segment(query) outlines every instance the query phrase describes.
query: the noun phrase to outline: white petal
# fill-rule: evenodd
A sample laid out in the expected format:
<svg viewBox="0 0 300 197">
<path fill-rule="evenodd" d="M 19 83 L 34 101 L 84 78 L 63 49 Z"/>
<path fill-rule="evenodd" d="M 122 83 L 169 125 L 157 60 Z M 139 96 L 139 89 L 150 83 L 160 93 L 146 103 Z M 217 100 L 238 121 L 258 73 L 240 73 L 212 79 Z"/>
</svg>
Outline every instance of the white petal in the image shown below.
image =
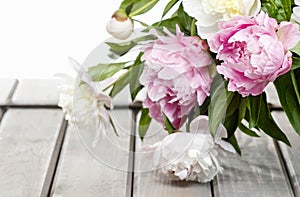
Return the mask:
<svg viewBox="0 0 300 197">
<path fill-rule="evenodd" d="M 175 175 L 179 177 L 180 180 L 185 180 L 183 179 L 187 178 L 188 173 L 187 169 L 182 170 L 177 172 L 175 172 Z"/>
<path fill-rule="evenodd" d="M 220 124 L 219 128 L 217 130 L 215 137 L 215 139 L 227 138 L 227 131 L 225 127 L 221 124 Z"/>
<path fill-rule="evenodd" d="M 78 74 L 78 78 L 82 81 L 90 85 L 91 85 L 92 80 L 91 76 L 87 73 L 86 69 L 73 58 L 71 57 L 68 58 L 70 64 Z"/>
<path fill-rule="evenodd" d="M 208 123 L 208 116 L 201 115 L 197 117 L 191 122 L 190 127 L 190 133 L 205 134 L 209 134 Z"/>
<path fill-rule="evenodd" d="M 243 3 L 246 10 L 246 13 L 245 14 L 249 16 L 254 16 L 258 14 L 261 8 L 261 4 L 260 0 L 243 0 Z"/>
<path fill-rule="evenodd" d="M 192 149 L 193 150 L 188 150 L 188 156 L 191 158 L 196 158 L 199 152 L 198 150 Z"/>
<path fill-rule="evenodd" d="M 105 106 L 110 108 L 111 110 L 113 107 L 112 98 L 105 93 L 101 91 L 99 91 L 96 96 L 97 101 L 101 102 L 100 103 L 105 105 Z"/>
<path fill-rule="evenodd" d="M 294 7 L 293 10 L 292 19 L 299 23 L 300 23 L 300 7 L 298 6 L 299 7 Z"/>
<path fill-rule="evenodd" d="M 184 11 L 189 15 L 197 19 L 198 21 L 202 16 L 203 11 L 202 13 L 200 10 L 202 10 L 202 3 L 201 1 L 203 0 L 184 0 L 182 1 L 183 5 Z"/>
<path fill-rule="evenodd" d="M 208 166 L 212 166 L 213 164 L 212 160 L 210 156 L 207 156 L 202 159 L 206 162 L 206 163 Z"/>
<path fill-rule="evenodd" d="M 153 166 L 156 167 L 160 167 L 164 165 L 161 165 L 161 151 L 160 150 L 156 150 L 153 155 Z"/>
<path fill-rule="evenodd" d="M 115 20 L 117 19 L 113 17 L 110 21 L 108 21 L 106 28 L 107 32 L 109 33 L 116 38 L 119 39 L 123 40 L 128 38 L 131 34 L 133 30 L 133 24 L 129 18 L 126 19 L 128 20 L 122 21 Z"/>
<path fill-rule="evenodd" d="M 218 25 L 216 24 L 211 25 L 213 26 L 206 27 L 202 26 L 202 24 L 197 22 L 196 21 L 197 29 L 198 33 L 201 38 L 204 39 L 208 39 L 210 38 L 218 32 Z"/>
</svg>

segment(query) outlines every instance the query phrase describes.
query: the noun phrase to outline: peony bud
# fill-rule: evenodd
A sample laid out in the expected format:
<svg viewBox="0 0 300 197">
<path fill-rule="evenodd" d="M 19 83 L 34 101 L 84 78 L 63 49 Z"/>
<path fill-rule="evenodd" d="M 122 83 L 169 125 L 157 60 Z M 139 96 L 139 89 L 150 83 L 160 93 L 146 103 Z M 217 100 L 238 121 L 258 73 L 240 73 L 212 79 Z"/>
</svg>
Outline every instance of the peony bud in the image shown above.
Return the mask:
<svg viewBox="0 0 300 197">
<path fill-rule="evenodd" d="M 129 18 L 124 10 L 119 9 L 113 14 L 111 19 L 107 24 L 106 28 L 108 33 L 109 33 L 114 37 L 118 39 L 122 39 L 123 40 L 128 38 L 131 34 L 133 30 L 133 24 L 130 18 Z"/>
</svg>

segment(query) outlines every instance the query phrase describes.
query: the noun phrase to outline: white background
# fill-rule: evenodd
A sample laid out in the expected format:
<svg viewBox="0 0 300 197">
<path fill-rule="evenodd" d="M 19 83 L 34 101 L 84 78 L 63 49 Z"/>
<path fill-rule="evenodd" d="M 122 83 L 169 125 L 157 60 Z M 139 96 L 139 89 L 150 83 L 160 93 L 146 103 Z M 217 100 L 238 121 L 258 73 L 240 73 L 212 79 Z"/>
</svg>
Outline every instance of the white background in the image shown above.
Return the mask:
<svg viewBox="0 0 300 197">
<path fill-rule="evenodd" d="M 91 51 L 101 43 L 110 37 L 106 30 L 106 24 L 115 10 L 118 9 L 121 0 L 24 0 L 0 0 L 0 78 L 50 78 L 57 73 L 69 73 L 73 70 L 68 63 L 68 57 L 72 57 L 80 63 L 82 63 Z M 152 10 L 151 13 L 139 18 L 147 22 L 159 19 L 160 11 Z M 164 8 L 160 5 L 156 9 Z"/>
</svg>

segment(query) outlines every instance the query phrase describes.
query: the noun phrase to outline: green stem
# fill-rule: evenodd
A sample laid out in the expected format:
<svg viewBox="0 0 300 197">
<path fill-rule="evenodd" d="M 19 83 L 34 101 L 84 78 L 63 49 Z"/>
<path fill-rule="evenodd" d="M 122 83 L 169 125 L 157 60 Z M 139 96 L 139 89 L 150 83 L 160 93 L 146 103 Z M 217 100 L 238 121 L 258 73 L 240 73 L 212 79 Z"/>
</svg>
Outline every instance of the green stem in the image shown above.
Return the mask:
<svg viewBox="0 0 300 197">
<path fill-rule="evenodd" d="M 191 36 L 196 36 L 196 25 L 195 27 L 196 20 L 194 17 L 191 24 Z"/>
<path fill-rule="evenodd" d="M 129 14 L 130 19 L 131 17 L 136 15 L 148 7 L 149 7 L 153 4 L 159 0 L 153 0 L 149 2 L 143 6 L 133 12 Z"/>
<path fill-rule="evenodd" d="M 105 92 L 106 91 L 113 86 L 118 82 L 121 80 L 123 79 L 121 78 L 125 75 L 124 74 L 127 74 L 127 72 L 125 73 L 119 77 L 117 80 L 105 87 L 102 91 Z"/>
<path fill-rule="evenodd" d="M 139 23 L 143 26 L 146 27 L 151 27 L 149 25 L 139 20 L 135 19 L 132 20 Z"/>
<path fill-rule="evenodd" d="M 290 71 L 291 77 L 291 78 L 294 89 L 295 92 L 297 97 L 298 103 L 300 106 L 300 96 L 298 87 L 297 82 L 295 75 L 294 70 L 292 70 Z"/>
<path fill-rule="evenodd" d="M 116 83 L 114 82 L 104 88 L 102 91 L 105 92 L 106 91 Z"/>
</svg>

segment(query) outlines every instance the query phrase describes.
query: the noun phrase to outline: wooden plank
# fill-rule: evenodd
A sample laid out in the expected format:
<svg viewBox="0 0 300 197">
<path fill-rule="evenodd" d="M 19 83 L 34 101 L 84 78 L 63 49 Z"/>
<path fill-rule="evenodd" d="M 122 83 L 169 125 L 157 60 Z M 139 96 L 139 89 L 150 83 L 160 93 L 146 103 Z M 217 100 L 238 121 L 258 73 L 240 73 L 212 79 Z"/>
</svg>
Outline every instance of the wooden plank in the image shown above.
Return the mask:
<svg viewBox="0 0 300 197">
<path fill-rule="evenodd" d="M 1 123 L 0 130 L 0 184 L 0 196 L 6 197 L 13 196 L 45 196 L 48 194 L 49 184 L 52 178 L 51 172 L 54 168 L 50 166 L 52 164 L 52 160 L 57 156 L 56 153 L 57 139 L 59 138 L 61 125 L 63 118 L 62 112 L 60 110 L 50 109 L 9 109 L 5 114 Z"/>
<path fill-rule="evenodd" d="M 263 135 L 259 138 L 255 138 L 247 136 L 238 132 L 238 141 L 242 151 L 242 157 L 235 155 L 229 154 L 221 160 L 225 171 L 221 174 L 217 175 L 217 178 L 214 182 L 214 192 L 215 196 L 226 196 L 230 197 L 251 196 L 255 196 L 259 197 L 264 196 L 286 196 L 293 196 L 293 194 L 287 177 L 284 171 L 273 140 L 269 137 Z"/>
<path fill-rule="evenodd" d="M 275 86 L 273 83 L 268 83 L 270 84 L 266 87 L 265 91 L 267 95 L 267 99 L 268 101 L 271 105 L 271 107 L 276 108 L 281 108 L 281 104 L 279 99 L 277 93 Z"/>
<path fill-rule="evenodd" d="M 28 105 L 32 106 L 37 105 L 57 105 L 59 98 L 59 86 L 63 81 L 59 79 L 24 79 L 20 81 L 20 82 L 12 99 L 12 105 Z M 128 108 L 129 104 L 131 104 L 131 99 L 129 89 L 129 87 L 125 87 L 119 94 L 117 94 L 113 100 L 114 105 L 118 108 L 119 107 L 124 108 Z"/>
<path fill-rule="evenodd" d="M 17 84 L 17 80 L 15 79 L 0 79 L 0 103 L 1 105 L 5 105 L 8 101 L 8 98 L 10 98 L 13 92 L 15 87 Z"/>
<path fill-rule="evenodd" d="M 149 171 L 152 166 L 146 167 L 145 166 L 151 164 L 151 157 L 150 160 L 142 156 L 136 155 L 135 160 L 136 161 L 135 166 L 133 196 L 138 197 L 148 197 L 157 196 L 172 197 L 193 196 L 202 197 L 212 196 L 210 183 L 202 184 L 194 182 L 178 181 L 173 181 L 168 178 L 163 176 L 159 176 L 153 171 Z M 139 150 L 142 145 L 152 144 L 161 140 L 167 135 L 165 131 L 163 131 L 162 126 L 157 123 L 153 120 L 145 137 L 142 143 L 137 133 L 136 145 L 136 149 Z"/>
<path fill-rule="evenodd" d="M 61 80 L 57 79 L 24 79 L 20 81 L 18 86 L 13 96 L 12 101 L 13 104 L 22 105 L 57 105 L 59 98 L 59 91 L 58 87 L 61 83 Z"/>
<path fill-rule="evenodd" d="M 288 147 L 288 146 L 280 142 L 279 145 L 280 148 L 284 159 L 291 182 L 295 195 L 296 196 L 300 196 L 300 151 L 299 153 L 300 147 L 300 137 L 294 130 L 290 124 L 288 119 L 285 113 L 283 112 L 274 112 L 273 114 L 274 118 L 279 124 L 281 128 L 286 134 L 291 143 L 292 147 Z"/>
<path fill-rule="evenodd" d="M 110 145 L 107 141 L 99 141 L 97 148 L 93 150 L 88 146 L 95 137 L 95 132 L 77 130 L 71 124 L 67 131 L 56 175 L 51 194 L 51 196 L 62 196 L 66 197 L 81 196 L 86 196 L 90 197 L 95 196 L 125 196 L 126 192 L 128 161 L 129 140 L 131 115 L 130 110 L 116 110 L 111 114 L 120 136 L 119 138 L 112 132 L 108 133 L 109 139 L 115 142 L 115 148 Z M 97 150 L 104 153 L 103 157 L 98 156 Z"/>
</svg>

